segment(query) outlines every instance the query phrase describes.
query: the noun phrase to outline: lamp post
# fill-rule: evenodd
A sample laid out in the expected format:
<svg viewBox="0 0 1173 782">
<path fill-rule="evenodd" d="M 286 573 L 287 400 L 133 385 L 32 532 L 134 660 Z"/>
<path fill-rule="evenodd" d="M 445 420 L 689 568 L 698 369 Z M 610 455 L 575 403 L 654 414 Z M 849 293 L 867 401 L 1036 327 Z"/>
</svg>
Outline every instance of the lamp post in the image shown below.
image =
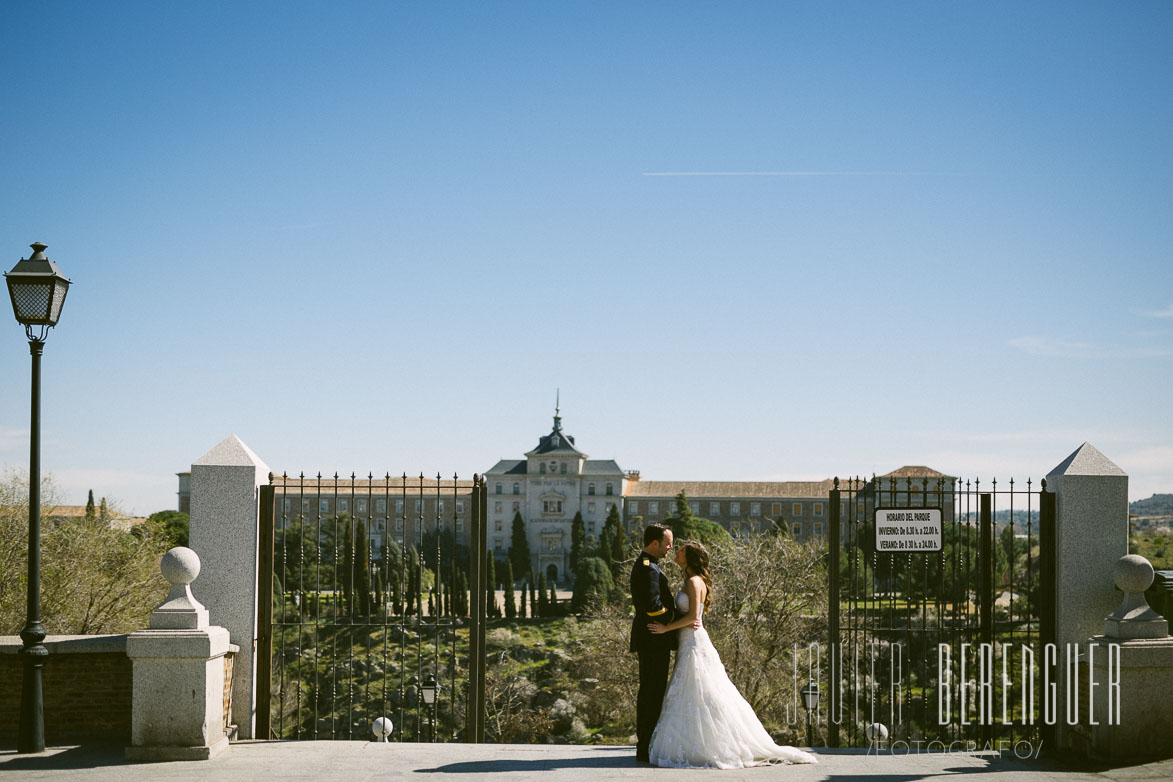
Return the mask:
<svg viewBox="0 0 1173 782">
<path fill-rule="evenodd" d="M 808 746 L 814 747 L 813 736 L 812 712 L 817 711 L 820 695 L 817 682 L 811 680 L 801 688 L 804 707 L 807 713 L 808 741 Z"/>
<path fill-rule="evenodd" d="M 31 246 L 34 252 L 28 259 L 22 259 L 5 276 L 16 320 L 25 326 L 32 360 L 29 487 L 28 577 L 26 622 L 20 634 L 23 644 L 21 652 L 24 662 L 17 749 L 19 753 L 38 753 L 45 749 L 42 689 L 42 671 L 48 651 L 42 643 L 46 635 L 40 616 L 40 362 L 47 331 L 58 322 L 70 282 L 44 254 L 45 244 L 35 241 Z"/>
<path fill-rule="evenodd" d="M 430 742 L 435 743 L 435 710 L 434 706 L 438 689 L 436 680 L 433 674 L 429 673 L 421 687 L 421 691 L 424 703 L 427 705 L 429 712 L 429 727 L 430 731 L 429 738 Z"/>
</svg>

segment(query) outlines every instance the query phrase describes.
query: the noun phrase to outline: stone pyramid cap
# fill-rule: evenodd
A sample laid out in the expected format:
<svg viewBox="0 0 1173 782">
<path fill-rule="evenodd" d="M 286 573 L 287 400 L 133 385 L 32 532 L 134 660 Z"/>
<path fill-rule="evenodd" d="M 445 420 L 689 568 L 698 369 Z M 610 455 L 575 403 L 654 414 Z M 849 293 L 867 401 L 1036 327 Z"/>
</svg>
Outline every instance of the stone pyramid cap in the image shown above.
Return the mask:
<svg viewBox="0 0 1173 782">
<path fill-rule="evenodd" d="M 1088 442 L 1085 442 L 1063 461 L 1048 473 L 1047 477 L 1060 475 L 1106 476 L 1111 475 L 1127 476 L 1124 471 Z"/>
<path fill-rule="evenodd" d="M 261 467 L 265 466 L 258 456 L 233 433 L 192 464 L 197 465 L 226 466 L 244 466 Z"/>
</svg>

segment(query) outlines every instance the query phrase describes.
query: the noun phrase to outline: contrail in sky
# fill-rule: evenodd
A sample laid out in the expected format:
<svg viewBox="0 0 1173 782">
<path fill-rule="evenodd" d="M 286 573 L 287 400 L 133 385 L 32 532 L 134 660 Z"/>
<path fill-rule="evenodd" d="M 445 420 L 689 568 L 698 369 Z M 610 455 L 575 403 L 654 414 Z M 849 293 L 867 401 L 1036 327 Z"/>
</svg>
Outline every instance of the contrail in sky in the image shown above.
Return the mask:
<svg viewBox="0 0 1173 782">
<path fill-rule="evenodd" d="M 664 171 L 660 172 L 643 172 L 642 176 L 711 177 L 874 177 L 912 177 L 916 176 L 959 177 L 971 175 L 961 172 L 915 172 L 887 171 Z"/>
</svg>

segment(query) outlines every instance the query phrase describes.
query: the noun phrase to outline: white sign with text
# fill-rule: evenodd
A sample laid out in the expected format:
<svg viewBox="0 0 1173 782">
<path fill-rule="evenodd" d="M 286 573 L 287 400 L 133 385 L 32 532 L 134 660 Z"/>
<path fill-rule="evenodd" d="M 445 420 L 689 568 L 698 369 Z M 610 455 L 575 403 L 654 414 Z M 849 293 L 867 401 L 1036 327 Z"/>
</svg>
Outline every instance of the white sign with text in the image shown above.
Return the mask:
<svg viewBox="0 0 1173 782">
<path fill-rule="evenodd" d="M 876 551 L 880 553 L 915 553 L 940 551 L 942 547 L 942 525 L 941 510 L 937 508 L 882 508 L 876 510 L 875 527 Z"/>
</svg>

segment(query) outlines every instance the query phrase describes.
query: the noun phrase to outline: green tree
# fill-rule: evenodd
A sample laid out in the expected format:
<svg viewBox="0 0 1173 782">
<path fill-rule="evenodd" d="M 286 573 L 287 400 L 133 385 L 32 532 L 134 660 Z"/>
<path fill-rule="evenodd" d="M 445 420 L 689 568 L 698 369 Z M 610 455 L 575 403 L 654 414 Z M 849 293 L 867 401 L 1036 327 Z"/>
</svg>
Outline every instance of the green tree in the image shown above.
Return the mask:
<svg viewBox="0 0 1173 782">
<path fill-rule="evenodd" d="M 585 525 L 582 517 L 581 512 L 576 512 L 572 522 L 571 535 L 570 568 L 572 572 L 576 569 L 579 559 L 583 556 L 586 549 L 586 538 Z"/>
<path fill-rule="evenodd" d="M 513 563 L 507 560 L 505 573 L 504 588 L 505 618 L 512 619 L 516 618 L 517 610 L 513 579 Z"/>
<path fill-rule="evenodd" d="M 665 519 L 665 523 L 673 532 L 675 539 L 697 541 L 709 548 L 727 543 L 730 539 L 728 532 L 711 520 L 694 515 L 683 490 L 675 497 L 675 509 L 673 514 Z"/>
<path fill-rule="evenodd" d="M 369 545 L 365 523 L 359 519 L 355 528 L 354 560 L 352 566 L 353 573 L 351 579 L 356 599 L 355 605 L 360 615 L 366 616 L 370 615 L 372 608 Z"/>
<path fill-rule="evenodd" d="M 530 568 L 531 551 L 529 546 L 525 523 L 519 511 L 515 512 L 512 522 L 511 542 L 508 555 L 511 562 L 514 573 L 523 573 Z"/>
<path fill-rule="evenodd" d="M 574 590 L 570 608 L 575 614 L 598 608 L 608 597 L 614 586 L 611 569 L 603 559 L 596 557 L 584 557 L 579 564 L 579 568 L 575 574 Z"/>
<path fill-rule="evenodd" d="M 159 570 L 159 560 L 170 543 L 150 525 L 136 535 L 123 532 L 95 518 L 80 517 L 42 526 L 41 619 L 52 635 L 123 633 L 146 628 L 151 610 L 163 600 L 169 589 Z M 15 472 L 0 472 L 0 633 L 15 634 L 23 626 L 25 617 L 29 506 L 29 489 L 27 477 Z M 39 489 L 43 517 L 52 516 L 60 501 L 51 477 L 45 476 Z"/>
<path fill-rule="evenodd" d="M 88 496 L 85 513 L 85 519 L 88 521 L 93 521 L 97 516 L 93 491 L 91 488 L 88 492 Z"/>
<path fill-rule="evenodd" d="M 167 539 L 171 542 L 172 546 L 189 546 L 189 515 L 178 511 L 166 510 L 151 514 L 146 522 L 159 528 Z M 89 518 L 90 505 L 87 505 L 87 518 Z"/>
<path fill-rule="evenodd" d="M 547 593 L 547 585 L 545 573 L 540 573 L 538 583 L 538 607 L 537 616 L 544 617 L 549 616 L 549 611 Z"/>
<path fill-rule="evenodd" d="M 106 497 L 101 497 L 98 515 L 99 522 L 108 523 L 109 519 L 109 511 Z"/>
<path fill-rule="evenodd" d="M 496 600 L 496 594 L 495 559 L 491 551 L 486 551 L 486 575 L 485 579 L 486 599 L 487 608 L 486 615 L 492 617 L 496 617 L 500 616 L 499 607 Z"/>
</svg>

